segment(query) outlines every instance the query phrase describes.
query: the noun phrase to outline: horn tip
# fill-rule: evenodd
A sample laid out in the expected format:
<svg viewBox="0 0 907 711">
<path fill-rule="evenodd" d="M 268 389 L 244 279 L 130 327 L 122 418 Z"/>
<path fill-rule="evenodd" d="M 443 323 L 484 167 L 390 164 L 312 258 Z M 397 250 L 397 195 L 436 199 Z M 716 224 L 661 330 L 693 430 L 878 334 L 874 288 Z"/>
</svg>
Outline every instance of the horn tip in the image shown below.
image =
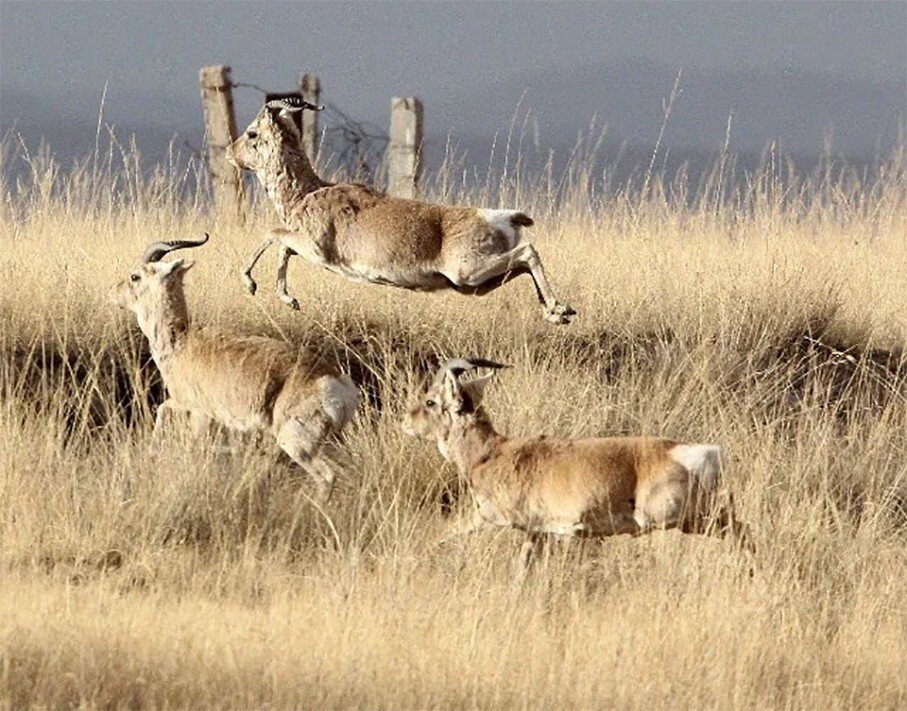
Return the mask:
<svg viewBox="0 0 907 711">
<path fill-rule="evenodd" d="M 497 362 L 489 359 L 481 358 L 469 358 L 468 360 L 473 363 L 477 367 L 483 367 L 495 369 L 504 369 L 512 367 L 511 365 Z"/>
</svg>

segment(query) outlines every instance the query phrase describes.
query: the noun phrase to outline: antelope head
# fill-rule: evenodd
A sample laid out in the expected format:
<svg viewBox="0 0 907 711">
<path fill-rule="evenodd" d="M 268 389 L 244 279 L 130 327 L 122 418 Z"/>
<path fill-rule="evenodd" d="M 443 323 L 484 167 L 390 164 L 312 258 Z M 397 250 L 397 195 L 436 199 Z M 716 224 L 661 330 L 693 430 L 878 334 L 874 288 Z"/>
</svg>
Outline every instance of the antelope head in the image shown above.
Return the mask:
<svg viewBox="0 0 907 711">
<path fill-rule="evenodd" d="M 121 307 L 133 311 L 136 315 L 143 332 L 154 323 L 159 322 L 164 314 L 172 314 L 182 321 L 188 321 L 182 284 L 184 275 L 195 263 L 191 260 L 178 259 L 174 261 L 160 262 L 162 257 L 174 250 L 199 246 L 207 242 L 209 237 L 207 233 L 201 240 L 183 240 L 156 242 L 150 245 L 143 254 L 138 267 L 124 280 L 115 286 L 111 294 L 112 300 Z"/>
<path fill-rule="evenodd" d="M 415 405 L 404 418 L 403 429 L 406 434 L 426 439 L 445 440 L 450 433 L 454 425 L 466 417 L 479 413 L 484 389 L 493 377 L 495 373 L 463 382 L 459 379 L 462 374 L 480 368 L 489 368 L 495 371 L 509 366 L 479 358 L 458 358 L 447 362 L 436 374 Z"/>
<path fill-rule="evenodd" d="M 304 110 L 320 111 L 324 107 L 316 106 L 297 97 L 268 101 L 243 133 L 226 150 L 226 159 L 239 169 L 257 171 L 279 164 L 285 150 L 290 149 L 295 153 L 299 151 L 301 135 L 292 115 Z"/>
</svg>

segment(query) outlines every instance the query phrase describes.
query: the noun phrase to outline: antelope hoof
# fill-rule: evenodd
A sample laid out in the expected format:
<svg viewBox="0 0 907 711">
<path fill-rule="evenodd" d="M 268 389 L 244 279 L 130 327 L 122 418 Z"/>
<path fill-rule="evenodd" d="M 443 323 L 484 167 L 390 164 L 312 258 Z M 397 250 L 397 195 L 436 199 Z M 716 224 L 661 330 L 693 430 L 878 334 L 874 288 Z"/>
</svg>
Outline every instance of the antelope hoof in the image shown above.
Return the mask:
<svg viewBox="0 0 907 711">
<path fill-rule="evenodd" d="M 543 314 L 545 319 L 557 325 L 565 325 L 571 323 L 571 317 L 577 313 L 568 306 L 558 303 L 554 307 L 544 309 Z"/>
<path fill-rule="evenodd" d="M 577 314 L 576 310 L 572 308 L 568 305 L 557 301 L 552 309 L 552 312 L 565 316 L 572 316 Z"/>
<path fill-rule="evenodd" d="M 243 274 L 243 282 L 250 294 L 254 296 L 257 290 L 257 285 L 255 281 L 249 275 Z"/>
<path fill-rule="evenodd" d="M 292 310 L 299 311 L 300 309 L 300 305 L 298 301 L 295 297 L 292 297 L 287 300 L 283 300 Z"/>
</svg>

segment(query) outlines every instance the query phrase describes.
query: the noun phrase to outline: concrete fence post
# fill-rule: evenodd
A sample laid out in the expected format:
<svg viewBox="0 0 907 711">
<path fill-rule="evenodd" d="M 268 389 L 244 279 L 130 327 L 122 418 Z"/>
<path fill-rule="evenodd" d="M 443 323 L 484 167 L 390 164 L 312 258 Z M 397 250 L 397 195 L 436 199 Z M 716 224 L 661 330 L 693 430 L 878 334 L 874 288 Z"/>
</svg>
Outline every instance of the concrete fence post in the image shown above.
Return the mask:
<svg viewBox="0 0 907 711">
<path fill-rule="evenodd" d="M 407 198 L 417 198 L 421 171 L 421 156 L 423 137 L 423 103 L 415 97 L 393 97 L 391 105 L 390 138 L 388 165 L 388 193 L 393 196 Z"/>
<path fill-rule="evenodd" d="M 224 65 L 204 66 L 200 71 L 201 96 L 204 109 L 209 168 L 212 176 L 216 209 L 219 215 L 228 215 L 241 218 L 243 213 L 242 183 L 240 171 L 226 160 L 225 150 L 237 135 L 229 67 Z"/>
</svg>

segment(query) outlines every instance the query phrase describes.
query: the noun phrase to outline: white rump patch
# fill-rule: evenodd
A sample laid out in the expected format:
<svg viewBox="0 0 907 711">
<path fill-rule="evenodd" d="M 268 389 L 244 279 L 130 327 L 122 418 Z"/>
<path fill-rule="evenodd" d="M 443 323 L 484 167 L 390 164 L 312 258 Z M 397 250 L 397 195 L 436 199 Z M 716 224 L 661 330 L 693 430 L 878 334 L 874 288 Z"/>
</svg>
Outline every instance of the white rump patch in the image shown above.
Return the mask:
<svg viewBox="0 0 907 711">
<path fill-rule="evenodd" d="M 477 209 L 478 216 L 484 220 L 494 229 L 507 237 L 510 249 L 514 249 L 520 241 L 520 234 L 519 227 L 512 224 L 512 219 L 514 215 L 521 214 L 521 211 L 517 210 L 487 209 Z"/>
<path fill-rule="evenodd" d="M 320 379 L 318 384 L 321 396 L 323 410 L 338 430 L 348 423 L 352 419 L 359 404 L 360 397 L 358 389 L 350 378 L 346 374 L 339 377 L 327 376 Z"/>
<path fill-rule="evenodd" d="M 669 457 L 684 467 L 697 479 L 700 485 L 707 491 L 713 491 L 717 486 L 722 466 L 722 452 L 721 447 L 716 445 L 694 444 L 687 445 L 681 444 L 672 448 L 669 452 Z"/>
</svg>

